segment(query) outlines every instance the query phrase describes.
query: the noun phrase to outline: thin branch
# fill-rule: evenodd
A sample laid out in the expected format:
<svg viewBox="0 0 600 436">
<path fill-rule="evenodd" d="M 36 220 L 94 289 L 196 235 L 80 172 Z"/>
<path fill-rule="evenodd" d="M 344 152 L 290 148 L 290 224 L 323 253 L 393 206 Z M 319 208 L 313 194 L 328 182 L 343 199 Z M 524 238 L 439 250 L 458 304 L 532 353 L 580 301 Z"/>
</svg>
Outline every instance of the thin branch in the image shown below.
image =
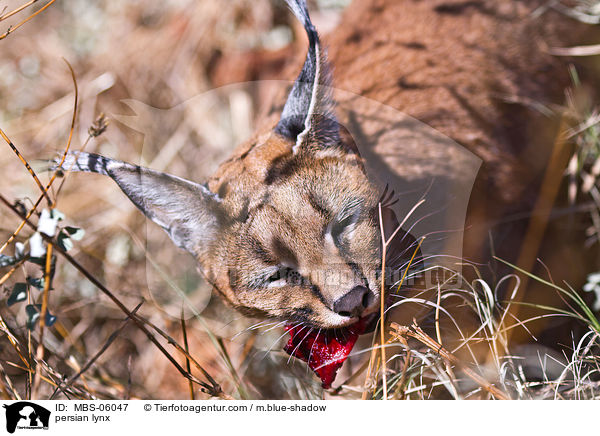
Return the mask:
<svg viewBox="0 0 600 436">
<path fill-rule="evenodd" d="M 0 21 L 2 21 L 9 18 L 14 15 L 18 13 L 35 3 L 40 0 L 30 0 L 30 1 L 18 7 L 12 11 L 0 16 Z"/>
<path fill-rule="evenodd" d="M 17 228 L 0 248 L 0 253 L 2 253 L 6 248 L 18 235 L 23 228 L 26 222 L 33 214 L 37 209 L 43 198 L 46 198 L 50 207 L 54 204 L 47 194 L 58 174 L 57 169 L 54 173 L 45 188 L 41 187 L 42 195 L 37 200 Z M 70 64 L 65 60 L 66 63 L 69 68 L 73 82 L 75 95 L 73 111 L 69 136 L 65 150 L 62 157 L 61 164 L 63 163 L 69 150 L 73 135 L 75 125 L 78 103 L 78 88 L 76 78 L 73 70 Z M 0 132 L 5 139 L 17 154 L 28 169 L 30 168 L 28 162 L 22 157 L 16 148 L 0 129 Z M 101 130 L 99 134 L 95 134 L 95 131 L 90 129 L 88 137 L 81 148 L 83 150 L 91 138 L 97 136 L 105 130 Z M 39 180 L 33 172 L 34 177 L 40 186 Z M 65 179 L 63 179 L 61 185 L 64 183 Z"/>
<path fill-rule="evenodd" d="M 187 331 L 184 315 L 184 310 L 182 306 L 181 319 L 181 325 L 183 338 L 184 342 L 185 352 L 189 354 L 189 348 L 188 344 Z M 195 400 L 194 388 L 192 382 L 188 380 L 190 397 L 191 400 Z M 186 370 L 191 374 L 190 358 L 186 355 Z"/>
<path fill-rule="evenodd" d="M 549 49 L 549 53 L 554 55 L 561 56 L 589 56 L 600 55 L 600 44 L 595 44 L 593 45 L 578 46 L 568 47 L 556 47 Z"/>
<path fill-rule="evenodd" d="M 35 172 L 31 167 L 27 160 L 23 156 L 16 147 L 12 141 L 4 132 L 0 127 L 0 135 L 5 141 L 17 156 L 26 168 L 36 183 L 49 204 L 52 204 L 52 202 L 48 195 L 46 190 Z"/>
<path fill-rule="evenodd" d="M 385 342 L 385 321 L 384 317 L 385 313 L 385 273 L 387 253 L 387 248 L 389 241 L 385 239 L 385 231 L 384 227 L 381 206 L 380 202 L 378 206 L 380 230 L 381 233 L 382 247 L 381 288 L 380 293 L 381 297 L 380 306 L 380 319 L 379 323 L 380 333 L 381 353 L 382 371 L 383 393 L 383 400 L 387 400 L 387 376 Z M 399 225 L 390 238 L 391 241 L 401 227 Z"/>
<path fill-rule="evenodd" d="M 70 71 L 73 83 L 75 95 L 74 104 L 72 114 L 71 124 L 70 128 L 69 135 L 65 149 L 62 156 L 61 160 L 53 174 L 48 184 L 47 189 L 51 187 L 54 181 L 59 173 L 62 166 L 70 149 L 71 144 L 74 132 L 77 113 L 78 105 L 78 88 L 76 79 L 74 71 L 72 67 L 68 61 L 63 58 L 64 61 L 67 65 Z M 88 140 L 84 144 L 84 146 L 92 135 L 91 132 L 88 136 Z"/>
<path fill-rule="evenodd" d="M 187 350 L 182 347 L 168 334 L 164 331 L 141 316 L 136 314 L 135 318 L 140 321 L 147 325 L 157 332 L 161 336 L 170 344 L 173 346 L 190 361 L 195 365 L 197 369 L 201 371 L 208 381 L 212 386 L 211 391 L 216 393 L 220 391 L 219 385 L 209 373 L 191 356 Z M 220 394 L 216 394 L 215 396 L 220 396 Z"/>
<path fill-rule="evenodd" d="M 415 320 L 411 326 L 401 326 L 395 322 L 391 324 L 393 331 L 391 333 L 399 339 L 401 338 L 405 340 L 406 336 L 412 337 L 425 345 L 441 357 L 447 362 L 459 368 L 470 378 L 474 381 L 482 388 L 498 399 L 503 400 L 507 400 L 511 399 L 508 395 L 490 383 L 463 363 L 455 356 L 427 334 L 417 325 Z"/>
<path fill-rule="evenodd" d="M 40 317 L 39 322 L 39 340 L 36 353 L 36 360 L 40 362 L 44 359 L 44 332 L 46 325 L 46 315 L 48 312 L 48 303 L 49 291 L 51 284 L 51 269 L 53 244 L 48 242 L 47 247 L 44 275 L 44 287 Z M 36 365 L 32 389 L 32 399 L 36 400 L 39 392 L 40 383 L 41 369 Z"/>
<path fill-rule="evenodd" d="M 55 2 L 57 0 L 50 0 L 48 3 L 25 19 L 19 23 L 14 26 L 10 26 L 6 32 L 4 34 L 0 35 L 0 40 L 4 39 L 5 38 L 10 34 L 23 25 L 36 16 L 42 12 Z M 2 19 L 7 18 L 5 14 Z M 11 13 L 9 14 L 13 15 L 15 14 Z"/>
<path fill-rule="evenodd" d="M 76 374 L 69 378 L 69 380 L 64 383 L 59 384 L 50 399 L 53 399 L 58 393 L 62 392 L 70 386 L 85 372 L 95 363 L 98 359 L 110 346 L 128 324 L 131 318 L 127 317 L 122 323 L 119 328 L 112 333 L 102 347 L 98 351 Z M 141 301 L 130 313 L 135 314 L 143 304 L 144 301 Z"/>
<path fill-rule="evenodd" d="M 154 335 L 147 329 L 142 320 L 128 310 L 120 300 L 93 275 L 89 272 L 75 259 L 59 246 L 55 245 L 54 248 L 70 263 L 113 302 L 117 307 L 133 320 L 136 325 L 158 349 L 185 378 L 191 380 L 201 386 L 205 392 L 212 395 L 213 393 L 222 396 L 226 395 L 213 391 L 213 386 L 203 382 L 187 372 L 164 347 L 160 344 Z M 12 205 L 1 193 L 0 196 L 0 202 L 3 203 L 17 215 L 23 219 L 24 217 L 19 210 Z M 49 243 L 55 244 L 55 240 L 43 234 L 41 234 L 45 241 Z M 27 226 L 35 230 L 36 228 L 29 220 L 25 220 Z"/>
</svg>

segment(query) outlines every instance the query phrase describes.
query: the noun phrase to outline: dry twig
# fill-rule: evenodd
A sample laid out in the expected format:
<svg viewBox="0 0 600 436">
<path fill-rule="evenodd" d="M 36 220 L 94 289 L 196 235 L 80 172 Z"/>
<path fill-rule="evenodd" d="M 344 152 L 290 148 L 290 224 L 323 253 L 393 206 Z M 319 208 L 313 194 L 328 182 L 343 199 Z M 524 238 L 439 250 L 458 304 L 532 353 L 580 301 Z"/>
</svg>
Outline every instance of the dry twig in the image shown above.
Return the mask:
<svg viewBox="0 0 600 436">
<path fill-rule="evenodd" d="M 33 13 L 29 16 L 14 26 L 10 26 L 6 32 L 0 36 L 0 40 L 4 39 L 10 34 L 36 16 L 42 12 L 55 2 L 57 0 L 50 0 L 49 2 L 37 11 Z M 27 4 L 23 5 L 11 12 L 7 13 L 0 17 L 0 21 L 1 21 L 21 11 L 34 3 L 35 3 L 39 0 L 30 0 Z"/>
<path fill-rule="evenodd" d="M 419 341 L 435 352 L 447 362 L 459 368 L 470 378 L 477 383 L 480 387 L 488 392 L 496 398 L 502 400 L 510 400 L 508 395 L 490 383 L 463 363 L 455 356 L 427 334 L 417 325 L 415 320 L 411 326 L 401 326 L 396 323 L 392 323 L 392 334 L 401 341 L 405 343 L 407 335 Z"/>
</svg>

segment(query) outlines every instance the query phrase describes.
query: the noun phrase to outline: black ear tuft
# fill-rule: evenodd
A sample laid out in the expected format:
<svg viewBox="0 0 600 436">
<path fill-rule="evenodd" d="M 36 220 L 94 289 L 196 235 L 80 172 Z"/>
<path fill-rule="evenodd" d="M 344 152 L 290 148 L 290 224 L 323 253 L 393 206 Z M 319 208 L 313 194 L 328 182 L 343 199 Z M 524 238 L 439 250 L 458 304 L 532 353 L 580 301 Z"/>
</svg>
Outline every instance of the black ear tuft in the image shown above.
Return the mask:
<svg viewBox="0 0 600 436">
<path fill-rule="evenodd" d="M 310 144 L 318 143 L 321 148 L 339 145 L 339 126 L 333 111 L 334 106 L 331 89 L 331 73 L 326 57 L 325 49 L 321 46 L 318 34 L 310 19 L 305 0 L 285 0 L 294 14 L 302 23 L 307 33 L 309 41 L 309 50 L 303 67 L 291 90 L 283 110 L 281 118 L 275 130 L 278 133 L 295 141 L 294 153 L 306 148 Z"/>
</svg>

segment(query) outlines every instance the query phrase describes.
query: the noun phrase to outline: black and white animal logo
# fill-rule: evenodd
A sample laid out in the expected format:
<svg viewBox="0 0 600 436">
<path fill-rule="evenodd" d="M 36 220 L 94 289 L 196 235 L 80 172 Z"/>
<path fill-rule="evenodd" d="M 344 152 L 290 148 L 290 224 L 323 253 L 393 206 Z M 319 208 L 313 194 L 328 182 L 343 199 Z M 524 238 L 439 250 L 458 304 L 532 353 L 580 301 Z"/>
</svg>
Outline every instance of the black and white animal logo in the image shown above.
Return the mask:
<svg viewBox="0 0 600 436">
<path fill-rule="evenodd" d="M 22 429 L 48 429 L 51 412 L 43 407 L 31 402 L 22 401 L 8 405 L 4 405 L 6 416 L 6 428 L 9 433 L 14 433 L 17 428 Z"/>
</svg>

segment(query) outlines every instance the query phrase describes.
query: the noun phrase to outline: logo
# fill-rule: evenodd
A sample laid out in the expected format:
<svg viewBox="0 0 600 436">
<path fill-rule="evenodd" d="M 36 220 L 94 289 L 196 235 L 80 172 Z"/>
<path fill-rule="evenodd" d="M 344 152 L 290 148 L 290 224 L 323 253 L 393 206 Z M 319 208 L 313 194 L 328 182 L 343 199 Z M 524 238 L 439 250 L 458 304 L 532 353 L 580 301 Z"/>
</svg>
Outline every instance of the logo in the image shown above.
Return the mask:
<svg viewBox="0 0 600 436">
<path fill-rule="evenodd" d="M 9 433 L 14 433 L 16 429 L 48 429 L 51 412 L 43 407 L 31 402 L 22 401 L 8 405 L 4 405 L 6 416 L 6 428 Z"/>
</svg>

